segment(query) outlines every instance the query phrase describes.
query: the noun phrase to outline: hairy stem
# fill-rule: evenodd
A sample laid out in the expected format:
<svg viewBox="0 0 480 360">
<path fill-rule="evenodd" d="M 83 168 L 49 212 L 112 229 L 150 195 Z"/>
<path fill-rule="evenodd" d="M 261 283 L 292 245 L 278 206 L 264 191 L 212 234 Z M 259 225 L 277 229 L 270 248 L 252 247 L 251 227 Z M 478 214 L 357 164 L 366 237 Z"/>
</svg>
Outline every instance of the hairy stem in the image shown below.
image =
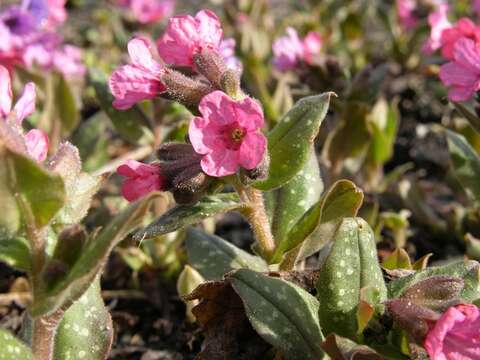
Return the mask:
<svg viewBox="0 0 480 360">
<path fill-rule="evenodd" d="M 275 252 L 275 242 L 271 231 L 271 227 L 267 216 L 262 193 L 258 190 L 251 187 L 247 187 L 243 185 L 238 181 L 234 181 L 234 186 L 242 201 L 248 205 L 244 212 L 247 219 L 250 224 L 252 229 L 264 255 L 267 259 Z"/>
<path fill-rule="evenodd" d="M 54 353 L 54 345 L 55 335 L 59 324 L 64 314 L 64 310 L 58 310 L 50 315 L 34 319 L 33 321 L 32 334 L 32 350 L 35 360 L 52 360 Z"/>
</svg>

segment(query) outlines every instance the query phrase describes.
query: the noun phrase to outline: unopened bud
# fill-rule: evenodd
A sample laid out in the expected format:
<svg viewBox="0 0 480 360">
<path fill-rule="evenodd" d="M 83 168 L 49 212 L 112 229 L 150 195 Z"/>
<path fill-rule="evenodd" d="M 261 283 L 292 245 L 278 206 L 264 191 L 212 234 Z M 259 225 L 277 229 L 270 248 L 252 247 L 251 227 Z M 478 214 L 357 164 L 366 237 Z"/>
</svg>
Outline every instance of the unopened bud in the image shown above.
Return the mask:
<svg viewBox="0 0 480 360">
<path fill-rule="evenodd" d="M 210 81 L 213 86 L 218 89 L 222 89 L 221 84 L 222 75 L 227 71 L 227 67 L 221 55 L 217 51 L 213 51 L 207 48 L 206 48 L 193 56 L 193 61 L 196 67 L 197 71 Z"/>
<path fill-rule="evenodd" d="M 51 259 L 44 269 L 42 276 L 46 284 L 50 287 L 52 287 L 66 275 L 69 269 L 68 265 L 62 261 L 57 259 Z"/>
<path fill-rule="evenodd" d="M 268 177 L 270 162 L 270 158 L 268 152 L 266 152 L 263 159 L 258 166 L 253 169 L 249 170 L 241 168 L 240 173 L 240 177 L 243 184 L 248 184 L 253 181 L 260 180 L 264 180 Z"/>
<path fill-rule="evenodd" d="M 77 224 L 66 228 L 59 234 L 57 242 L 52 259 L 53 258 L 66 264 L 73 265 L 80 255 L 87 239 L 87 234 L 83 226 Z"/>
<path fill-rule="evenodd" d="M 424 339 L 430 328 L 430 324 L 434 322 L 440 318 L 441 314 L 427 308 L 415 304 L 411 301 L 406 299 L 393 299 L 395 300 L 390 300 L 385 303 L 389 313 L 400 328 L 408 333 L 412 340 L 419 344 L 422 344 Z"/>
<path fill-rule="evenodd" d="M 200 81 L 188 77 L 175 70 L 170 69 L 161 76 L 162 83 L 166 86 L 167 90 L 162 96 L 176 101 L 195 111 L 196 113 L 199 102 L 204 96 L 213 91 L 211 86 Z"/>
<path fill-rule="evenodd" d="M 244 95 L 241 90 L 240 83 L 240 76 L 238 72 L 232 69 L 227 69 L 222 75 L 220 81 L 220 88 L 227 94 L 234 99 L 241 99 Z"/>
</svg>

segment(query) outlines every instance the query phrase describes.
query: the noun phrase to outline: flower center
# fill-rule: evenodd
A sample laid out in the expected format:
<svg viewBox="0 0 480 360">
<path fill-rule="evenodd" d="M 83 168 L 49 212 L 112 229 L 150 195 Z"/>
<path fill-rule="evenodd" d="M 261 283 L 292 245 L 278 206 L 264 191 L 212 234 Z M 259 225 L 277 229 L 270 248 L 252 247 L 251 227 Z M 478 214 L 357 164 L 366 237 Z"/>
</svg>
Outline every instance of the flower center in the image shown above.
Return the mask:
<svg viewBox="0 0 480 360">
<path fill-rule="evenodd" d="M 224 143 L 226 148 L 232 150 L 237 150 L 241 145 L 246 134 L 246 130 L 237 124 L 233 125 L 229 125 L 225 126 L 222 130 Z"/>
</svg>

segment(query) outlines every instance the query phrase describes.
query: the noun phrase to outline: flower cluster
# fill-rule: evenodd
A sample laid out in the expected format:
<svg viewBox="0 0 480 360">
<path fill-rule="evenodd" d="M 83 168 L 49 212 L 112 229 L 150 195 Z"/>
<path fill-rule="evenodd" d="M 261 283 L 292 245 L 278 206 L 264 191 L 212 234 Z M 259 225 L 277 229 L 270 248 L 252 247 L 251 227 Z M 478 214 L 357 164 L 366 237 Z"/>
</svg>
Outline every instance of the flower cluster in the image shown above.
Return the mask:
<svg viewBox="0 0 480 360">
<path fill-rule="evenodd" d="M 86 68 L 82 65 L 80 49 L 73 46 L 64 44 L 63 38 L 56 30 L 66 19 L 65 0 L 23 0 L 20 5 L 12 5 L 0 11 L 0 36 L 2 40 L 0 47 L 0 64 L 10 69 L 16 64 L 30 68 L 37 66 L 44 70 L 54 69 L 62 73 L 66 76 L 80 76 L 84 74 Z"/>
<path fill-rule="evenodd" d="M 117 0 L 117 5 L 125 8 L 129 9 L 135 19 L 142 24 L 146 24 L 155 22 L 159 21 L 172 15 L 175 5 L 175 0 Z"/>
<path fill-rule="evenodd" d="M 279 38 L 274 42 L 272 47 L 274 56 L 273 63 L 276 68 L 281 71 L 285 71 L 296 68 L 303 62 L 309 64 L 313 63 L 314 56 L 320 53 L 323 43 L 321 35 L 316 32 L 310 32 L 302 39 L 300 39 L 295 29 L 290 27 L 286 29 L 287 35 Z"/>
<path fill-rule="evenodd" d="M 19 151 L 23 151 L 36 161 L 41 162 L 46 159 L 48 151 L 48 136 L 39 129 L 33 129 L 24 134 L 21 128 L 23 120 L 35 111 L 35 102 L 36 96 L 35 85 L 32 83 L 27 83 L 21 96 L 12 108 L 13 97 L 12 92 L 10 75 L 7 69 L 0 65 L 0 115 L 1 127 L 3 131 L 7 131 L 12 135 L 7 137 L 13 141 L 18 140 L 14 147 Z"/>
<path fill-rule="evenodd" d="M 234 55 L 235 40 L 223 38 L 223 31 L 218 17 L 210 10 L 202 10 L 194 16 L 181 15 L 170 18 L 165 33 L 156 42 L 159 60 L 148 39 L 139 37 L 130 40 L 128 47 L 131 63 L 120 67 L 114 71 L 109 80 L 110 89 L 115 99 L 112 105 L 118 109 L 127 109 L 141 101 L 163 96 L 177 100 L 202 116 L 193 117 L 189 129 L 189 144 L 167 144 L 161 147 L 158 153 L 160 164 L 144 164 L 132 161 L 127 162 L 118 169 L 120 175 L 127 177 L 122 189 L 125 198 L 131 202 L 152 191 L 171 190 L 178 202 L 192 202 L 208 187 L 212 178 L 235 174 L 240 169 L 253 170 L 261 163 L 265 156 L 267 142 L 265 137 L 260 131 L 264 124 L 263 111 L 259 103 L 241 93 L 239 82 L 241 63 Z"/>
</svg>

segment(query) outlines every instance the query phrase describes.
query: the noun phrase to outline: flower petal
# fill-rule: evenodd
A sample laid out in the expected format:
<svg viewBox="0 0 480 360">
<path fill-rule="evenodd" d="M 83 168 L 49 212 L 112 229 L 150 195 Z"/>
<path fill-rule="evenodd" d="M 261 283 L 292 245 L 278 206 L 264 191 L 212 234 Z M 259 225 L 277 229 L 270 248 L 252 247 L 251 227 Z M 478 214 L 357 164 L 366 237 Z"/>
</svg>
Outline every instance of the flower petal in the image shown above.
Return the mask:
<svg viewBox="0 0 480 360">
<path fill-rule="evenodd" d="M 262 128 L 264 125 L 264 117 L 263 110 L 259 102 L 249 97 L 247 97 L 240 101 L 235 103 L 236 121 L 243 127 L 248 130 L 256 130 Z"/>
<path fill-rule="evenodd" d="M 14 107 L 14 111 L 16 116 L 16 120 L 18 124 L 21 124 L 24 119 L 29 116 L 35 111 L 36 91 L 35 84 L 32 82 L 27 83 L 21 96 L 18 100 Z"/>
<path fill-rule="evenodd" d="M 223 37 L 223 32 L 220 21 L 216 14 L 209 10 L 201 10 L 196 14 L 195 19 L 197 22 L 197 27 L 200 40 L 202 43 L 208 45 L 217 50 Z"/>
<path fill-rule="evenodd" d="M 28 154 L 35 160 L 39 162 L 43 162 L 46 158 L 48 153 L 48 146 L 49 142 L 48 137 L 45 133 L 40 130 L 36 129 L 32 129 L 24 137 L 27 149 Z"/>
<path fill-rule="evenodd" d="M 235 101 L 223 92 L 218 90 L 210 93 L 202 98 L 199 105 L 199 109 L 203 117 L 218 124 L 219 126 L 229 124 L 236 121 L 236 111 L 235 109 L 236 105 Z"/>
<path fill-rule="evenodd" d="M 240 165 L 244 168 L 248 170 L 253 169 L 259 165 L 263 159 L 265 155 L 267 145 L 267 141 L 266 137 L 262 134 L 256 133 L 247 133 L 240 147 L 239 152 L 239 157 Z"/>
<path fill-rule="evenodd" d="M 4 66 L 0 65 L 0 117 L 7 117 L 11 110 L 13 94 L 12 93 L 10 75 L 8 71 Z"/>
<path fill-rule="evenodd" d="M 454 47 L 454 58 L 456 62 L 465 67 L 478 74 L 480 74 L 480 53 L 479 49 L 473 40 L 465 38 L 460 38 L 456 43 Z"/>
<path fill-rule="evenodd" d="M 236 173 L 239 164 L 237 151 L 233 151 L 226 149 L 219 151 L 215 151 L 211 153 L 204 156 L 201 161 L 201 167 L 204 172 L 208 175 L 214 177 L 221 177 L 231 175 Z"/>
<path fill-rule="evenodd" d="M 140 68 L 143 68 L 153 76 L 151 77 L 160 76 L 163 70 L 161 65 L 155 61 L 151 53 L 149 41 L 145 38 L 141 37 L 138 37 L 133 39 L 128 42 L 128 51 L 133 64 Z"/>
</svg>

